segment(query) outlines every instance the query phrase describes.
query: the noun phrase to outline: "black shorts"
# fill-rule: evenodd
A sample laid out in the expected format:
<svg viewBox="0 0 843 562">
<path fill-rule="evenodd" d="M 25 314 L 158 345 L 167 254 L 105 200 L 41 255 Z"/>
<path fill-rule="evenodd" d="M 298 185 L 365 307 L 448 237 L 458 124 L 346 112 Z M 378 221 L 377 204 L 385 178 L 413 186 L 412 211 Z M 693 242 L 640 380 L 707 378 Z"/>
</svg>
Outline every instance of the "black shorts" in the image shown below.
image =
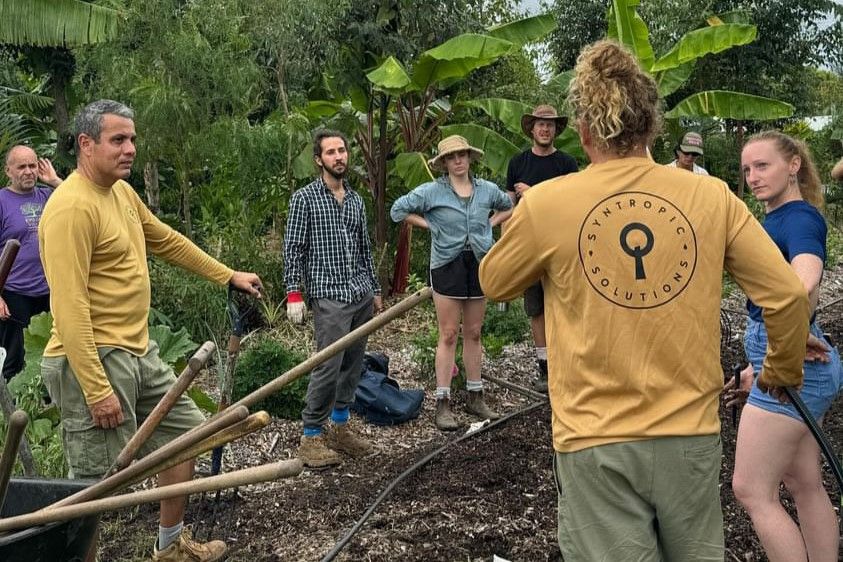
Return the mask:
<svg viewBox="0 0 843 562">
<path fill-rule="evenodd" d="M 430 277 L 431 286 L 436 293 L 443 296 L 456 299 L 475 299 L 484 298 L 479 281 L 479 264 L 472 250 L 468 249 L 461 252 L 459 256 L 447 264 L 431 270 Z"/>
<path fill-rule="evenodd" d="M 544 311 L 544 296 L 543 287 L 540 281 L 525 290 L 524 297 L 524 310 L 528 317 L 533 318 L 543 315 Z"/>
</svg>

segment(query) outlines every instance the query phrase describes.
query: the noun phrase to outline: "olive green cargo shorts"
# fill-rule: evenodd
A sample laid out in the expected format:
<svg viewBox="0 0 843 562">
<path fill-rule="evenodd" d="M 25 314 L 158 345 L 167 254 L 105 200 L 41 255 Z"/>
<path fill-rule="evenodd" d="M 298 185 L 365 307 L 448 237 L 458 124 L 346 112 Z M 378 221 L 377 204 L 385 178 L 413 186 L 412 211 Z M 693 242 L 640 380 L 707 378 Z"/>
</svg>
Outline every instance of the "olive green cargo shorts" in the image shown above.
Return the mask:
<svg viewBox="0 0 843 562">
<path fill-rule="evenodd" d="M 570 453 L 555 453 L 554 464 L 558 497 L 558 537 L 560 549 L 566 562 L 680 562 L 699 561 L 720 562 L 724 560 L 724 533 L 719 491 L 719 476 L 721 461 L 720 435 L 669 437 L 597 446 Z"/>
<path fill-rule="evenodd" d="M 95 426 L 80 386 L 65 356 L 43 358 L 41 364 L 43 380 L 52 400 L 60 408 L 64 451 L 70 467 L 72 478 L 94 479 L 103 476 L 114 462 L 119 453 L 143 421 L 175 382 L 176 378 L 171 368 L 159 358 L 157 343 L 151 340 L 146 354 L 139 357 L 121 349 L 110 347 L 98 347 L 98 353 L 110 383 L 122 406 L 124 422 L 115 429 L 105 429 Z M 182 396 L 141 449 L 138 454 L 142 457 L 203 422 L 205 418 L 190 398 Z"/>
</svg>

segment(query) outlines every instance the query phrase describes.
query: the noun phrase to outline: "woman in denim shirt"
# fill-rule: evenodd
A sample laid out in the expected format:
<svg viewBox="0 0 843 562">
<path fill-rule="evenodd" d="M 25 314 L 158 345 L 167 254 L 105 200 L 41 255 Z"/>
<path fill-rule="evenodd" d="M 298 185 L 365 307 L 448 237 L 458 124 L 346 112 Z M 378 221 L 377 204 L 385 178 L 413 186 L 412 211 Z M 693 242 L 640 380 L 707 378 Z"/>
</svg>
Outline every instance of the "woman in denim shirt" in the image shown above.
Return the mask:
<svg viewBox="0 0 843 562">
<path fill-rule="evenodd" d="M 420 185 L 394 202 L 390 215 L 395 222 L 405 221 L 412 225 L 431 230 L 430 280 L 437 317 L 439 334 L 435 358 L 435 366 L 437 386 L 435 424 L 441 430 L 456 430 L 459 425 L 450 408 L 450 383 L 454 366 L 457 338 L 462 317 L 463 352 L 468 396 L 466 411 L 483 419 L 496 419 L 501 416 L 489 408 L 483 398 L 483 385 L 480 372 L 482 359 L 481 332 L 485 310 L 485 298 L 480 287 L 478 275 L 479 262 L 493 245 L 492 228 L 507 218 L 508 214 L 497 213 L 511 208 L 510 198 L 493 183 L 473 177 L 469 171 L 471 162 L 483 155 L 483 151 L 473 147 L 462 136 L 452 135 L 439 142 L 437 156 L 429 161 L 431 168 L 446 173 L 437 180 Z"/>
</svg>

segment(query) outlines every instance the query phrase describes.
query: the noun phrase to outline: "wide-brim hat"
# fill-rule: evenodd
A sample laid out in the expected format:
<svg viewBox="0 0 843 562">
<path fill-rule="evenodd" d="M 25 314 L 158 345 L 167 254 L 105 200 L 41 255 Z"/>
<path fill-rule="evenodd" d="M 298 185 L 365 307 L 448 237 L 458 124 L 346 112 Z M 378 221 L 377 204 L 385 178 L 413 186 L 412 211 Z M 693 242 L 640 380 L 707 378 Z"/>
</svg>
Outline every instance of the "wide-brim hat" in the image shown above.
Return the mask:
<svg viewBox="0 0 843 562">
<path fill-rule="evenodd" d="M 693 132 L 687 132 L 682 138 L 679 144 L 679 150 L 685 153 L 703 155 L 703 138 L 699 133 Z"/>
<path fill-rule="evenodd" d="M 563 132 L 567 125 L 569 119 L 565 116 L 559 116 L 555 108 L 550 105 L 539 105 L 534 108 L 532 113 L 523 115 L 521 119 L 521 124 L 522 130 L 527 137 L 532 137 L 532 129 L 535 121 L 541 119 L 554 121 L 556 125 L 555 137 Z"/>
<path fill-rule="evenodd" d="M 472 162 L 485 155 L 483 151 L 470 145 L 466 139 L 459 135 L 452 135 L 443 139 L 438 143 L 436 156 L 428 161 L 429 166 L 436 170 L 443 170 L 442 159 L 449 154 L 462 151 L 468 151 Z"/>
</svg>

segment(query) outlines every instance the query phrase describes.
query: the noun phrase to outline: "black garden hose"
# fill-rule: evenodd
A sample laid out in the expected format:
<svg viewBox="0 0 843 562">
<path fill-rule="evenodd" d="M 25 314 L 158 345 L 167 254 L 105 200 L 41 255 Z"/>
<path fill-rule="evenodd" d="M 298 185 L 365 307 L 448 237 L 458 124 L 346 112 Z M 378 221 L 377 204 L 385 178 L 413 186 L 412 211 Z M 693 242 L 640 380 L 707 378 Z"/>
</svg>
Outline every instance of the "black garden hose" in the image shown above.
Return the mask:
<svg viewBox="0 0 843 562">
<path fill-rule="evenodd" d="M 531 404 L 522 409 L 511 413 L 475 431 L 468 433 L 446 443 L 427 455 L 396 477 L 381 493 L 362 516 L 334 547 L 331 551 L 322 558 L 320 562 L 332 562 L 335 558 L 362 527 L 384 499 L 388 497 L 396 486 L 409 476 L 432 460 L 450 446 L 505 423 L 514 417 L 527 413 L 541 406 L 548 404 L 547 400 L 542 400 Z"/>
<path fill-rule="evenodd" d="M 801 398 L 796 390 L 790 387 L 783 387 L 789 399 L 808 427 L 810 431 L 820 447 L 830 466 L 838 485 L 838 489 L 843 495 L 843 470 L 841 467 L 840 460 L 834 452 L 827 438 Z"/>
</svg>

